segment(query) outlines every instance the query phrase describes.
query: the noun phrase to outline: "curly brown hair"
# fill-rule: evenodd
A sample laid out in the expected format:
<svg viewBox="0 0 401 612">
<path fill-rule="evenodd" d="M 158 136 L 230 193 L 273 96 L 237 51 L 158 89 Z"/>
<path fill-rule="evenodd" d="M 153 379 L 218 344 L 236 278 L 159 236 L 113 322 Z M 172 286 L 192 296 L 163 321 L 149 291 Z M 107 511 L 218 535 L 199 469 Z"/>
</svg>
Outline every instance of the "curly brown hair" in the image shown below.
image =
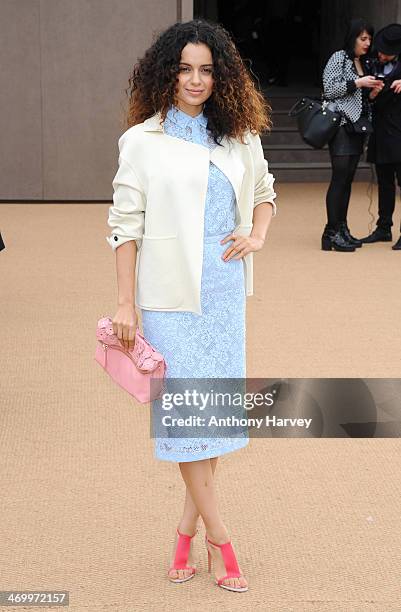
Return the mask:
<svg viewBox="0 0 401 612">
<path fill-rule="evenodd" d="M 129 101 L 128 112 L 125 119 L 127 128 L 142 122 L 159 111 L 163 121 L 171 105 L 175 104 L 176 84 L 182 49 L 189 43 L 203 43 L 209 47 L 213 60 L 213 90 L 211 96 L 206 100 L 203 111 L 208 120 L 207 126 L 218 145 L 224 136 L 236 138 L 243 142 L 244 135 L 248 130 L 258 134 L 271 129 L 271 108 L 261 92 L 257 88 L 236 47 L 228 32 L 221 25 L 202 19 L 198 19 L 183 23 L 176 23 L 161 33 L 152 45 L 134 67 L 129 78 L 129 85 L 126 91 Z"/>
</svg>

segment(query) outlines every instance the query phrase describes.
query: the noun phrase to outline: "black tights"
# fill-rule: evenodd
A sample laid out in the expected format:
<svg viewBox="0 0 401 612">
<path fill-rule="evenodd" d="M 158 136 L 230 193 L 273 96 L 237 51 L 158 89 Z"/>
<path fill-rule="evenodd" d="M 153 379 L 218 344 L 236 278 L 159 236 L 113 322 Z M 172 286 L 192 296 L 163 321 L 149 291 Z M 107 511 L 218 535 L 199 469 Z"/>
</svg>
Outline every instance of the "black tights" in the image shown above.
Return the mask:
<svg viewBox="0 0 401 612">
<path fill-rule="evenodd" d="M 327 229 L 337 229 L 342 222 L 346 222 L 349 202 L 351 193 L 351 186 L 359 160 L 360 155 L 331 155 L 332 173 L 332 178 L 327 192 L 326 199 L 327 219 L 328 217 Z"/>
</svg>

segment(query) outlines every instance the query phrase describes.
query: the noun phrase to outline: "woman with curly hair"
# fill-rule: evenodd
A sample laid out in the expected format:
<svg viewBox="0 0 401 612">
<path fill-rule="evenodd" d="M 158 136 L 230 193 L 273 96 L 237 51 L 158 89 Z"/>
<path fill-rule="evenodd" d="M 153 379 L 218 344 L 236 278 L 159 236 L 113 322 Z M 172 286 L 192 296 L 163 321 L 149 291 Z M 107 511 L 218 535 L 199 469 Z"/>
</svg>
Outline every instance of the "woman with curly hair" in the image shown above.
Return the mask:
<svg viewBox="0 0 401 612">
<path fill-rule="evenodd" d="M 271 218 L 275 213 L 273 178 L 264 159 L 259 133 L 270 127 L 270 107 L 255 86 L 229 34 L 219 25 L 202 19 L 176 24 L 162 32 L 135 66 L 129 80 L 127 129 L 119 139 L 119 168 L 113 181 L 114 193 L 108 219 L 113 234 L 106 239 L 115 251 L 118 286 L 118 308 L 112 326 L 126 350 L 132 350 L 137 322 L 136 307 L 140 309 L 144 335 L 165 357 L 169 379 L 245 378 L 245 304 L 247 295 L 253 295 L 252 254 L 262 249 Z M 152 405 L 156 458 L 177 463 L 186 487 L 184 507 L 176 532 L 173 558 L 167 577 L 178 584 L 194 577 L 195 571 L 192 542 L 200 515 L 206 528 L 205 543 L 208 551 L 209 571 L 214 560 L 216 584 L 231 591 L 247 591 L 248 584 L 239 566 L 226 528 L 219 513 L 214 478 L 218 457 L 248 445 L 248 430 L 241 427 L 234 436 L 230 429 L 225 437 L 214 426 L 182 429 L 175 418 L 188 414 L 175 407 L 167 412 L 158 398 Z"/>
</svg>

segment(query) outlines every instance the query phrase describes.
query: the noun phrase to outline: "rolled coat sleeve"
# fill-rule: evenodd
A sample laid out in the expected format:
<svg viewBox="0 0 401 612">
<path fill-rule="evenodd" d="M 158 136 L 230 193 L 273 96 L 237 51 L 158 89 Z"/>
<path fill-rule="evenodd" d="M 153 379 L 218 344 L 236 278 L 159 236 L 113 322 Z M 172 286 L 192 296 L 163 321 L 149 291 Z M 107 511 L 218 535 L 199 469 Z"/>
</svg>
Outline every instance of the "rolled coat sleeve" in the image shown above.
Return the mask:
<svg viewBox="0 0 401 612">
<path fill-rule="evenodd" d="M 112 230 L 111 235 L 106 237 L 106 239 L 113 250 L 128 241 L 132 240 L 136 240 L 138 249 L 141 246 L 144 229 L 144 220 L 146 204 L 146 197 L 134 169 L 120 152 L 119 159 L 119 168 L 112 182 L 114 191 L 113 196 L 113 205 L 109 207 L 109 213 L 107 223 Z"/>
<path fill-rule="evenodd" d="M 269 172 L 268 163 L 264 156 L 263 148 L 259 134 L 251 134 L 250 144 L 251 143 L 254 166 L 255 185 L 254 188 L 254 201 L 253 208 L 255 208 L 258 204 L 266 202 L 270 203 L 273 208 L 273 216 L 275 216 L 277 212 L 277 208 L 275 202 L 276 194 L 273 187 L 275 179 L 273 175 Z"/>
<path fill-rule="evenodd" d="M 324 97 L 329 100 L 335 100 L 336 98 L 340 98 L 352 93 L 357 89 L 354 81 L 351 81 L 344 78 L 344 52 L 336 51 L 329 59 L 323 71 L 323 81 Z"/>
</svg>

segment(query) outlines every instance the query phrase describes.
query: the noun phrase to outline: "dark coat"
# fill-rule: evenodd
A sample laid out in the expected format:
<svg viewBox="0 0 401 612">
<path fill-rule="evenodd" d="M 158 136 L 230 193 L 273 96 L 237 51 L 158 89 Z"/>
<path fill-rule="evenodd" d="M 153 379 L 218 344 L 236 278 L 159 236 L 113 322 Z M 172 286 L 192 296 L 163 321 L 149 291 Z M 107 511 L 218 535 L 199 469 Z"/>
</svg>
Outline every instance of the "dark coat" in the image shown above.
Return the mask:
<svg viewBox="0 0 401 612">
<path fill-rule="evenodd" d="M 367 161 L 380 164 L 391 163 L 401 163 L 401 94 L 396 94 L 390 87 L 391 83 L 395 80 L 401 79 L 401 61 L 399 60 L 390 74 L 386 76 L 385 87 L 378 95 L 373 103 L 373 121 L 374 133 L 370 136 L 367 154 Z"/>
</svg>

